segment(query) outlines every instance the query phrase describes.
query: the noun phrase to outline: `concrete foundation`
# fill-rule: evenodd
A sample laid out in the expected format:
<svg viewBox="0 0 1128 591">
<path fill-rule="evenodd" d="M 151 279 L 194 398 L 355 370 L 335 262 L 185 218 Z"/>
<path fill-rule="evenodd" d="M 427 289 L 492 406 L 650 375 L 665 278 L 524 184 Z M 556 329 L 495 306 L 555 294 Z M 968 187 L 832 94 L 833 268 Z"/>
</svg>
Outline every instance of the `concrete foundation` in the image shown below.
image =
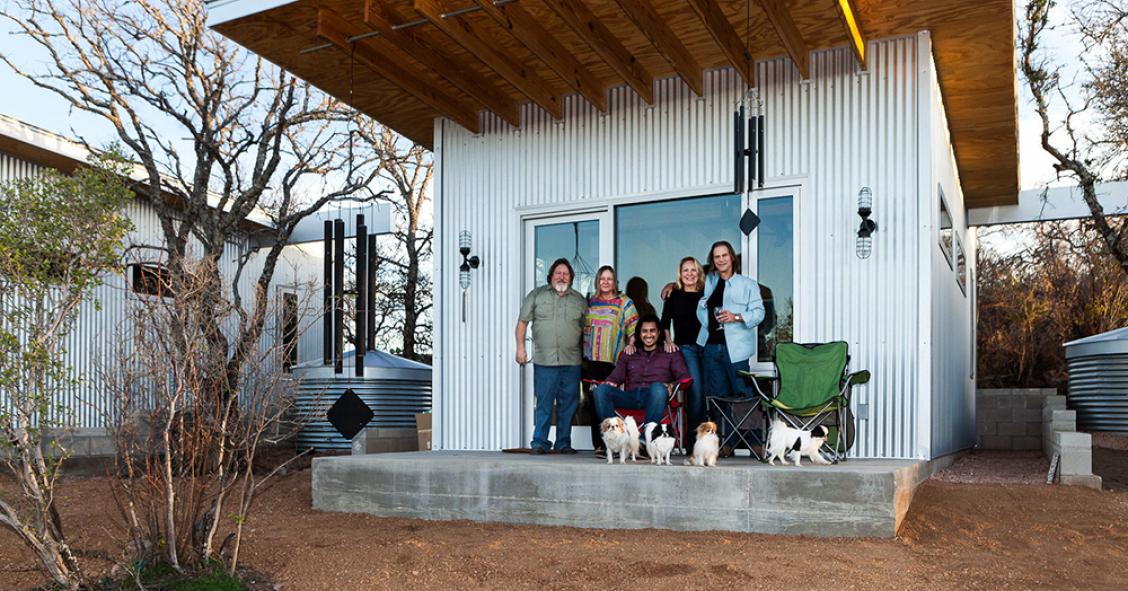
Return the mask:
<svg viewBox="0 0 1128 591">
<path fill-rule="evenodd" d="M 313 460 L 313 507 L 318 510 L 367 513 L 381 516 L 447 520 L 466 520 L 615 529 L 654 528 L 678 530 L 717 530 L 799 535 L 893 537 L 906 513 L 916 486 L 947 461 L 852 460 L 835 466 L 771 467 L 744 457 L 724 460 L 715 468 L 639 464 L 609 465 L 587 453 L 575 456 L 538 456 L 480 452 L 441 451 L 319 458 Z"/>
</svg>

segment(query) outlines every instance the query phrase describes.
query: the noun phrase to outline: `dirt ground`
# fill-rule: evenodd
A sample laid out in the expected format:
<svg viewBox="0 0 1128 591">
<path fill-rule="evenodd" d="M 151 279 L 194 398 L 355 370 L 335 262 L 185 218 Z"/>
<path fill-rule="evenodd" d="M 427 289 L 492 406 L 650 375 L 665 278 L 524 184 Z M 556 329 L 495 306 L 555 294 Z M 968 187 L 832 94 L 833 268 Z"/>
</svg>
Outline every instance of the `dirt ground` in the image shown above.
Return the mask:
<svg viewBox="0 0 1128 591">
<path fill-rule="evenodd" d="M 244 553 L 245 563 L 271 579 L 263 588 L 284 590 L 423 589 L 625 589 L 656 584 L 666 588 L 839 589 L 1124 589 L 1128 578 L 1128 493 L 1039 484 L 968 484 L 982 480 L 991 465 L 1008 467 L 1019 480 L 1037 482 L 1034 458 L 1017 456 L 1010 459 L 1026 468 L 1012 467 L 1005 454 L 972 456 L 919 488 L 897 539 L 828 539 L 716 533 L 684 533 L 652 530 L 614 531 L 456 522 L 436 522 L 317 512 L 311 509 L 310 471 L 304 469 L 278 480 L 262 497 L 249 523 L 250 534 Z M 115 548 L 108 540 L 120 533 L 103 478 L 72 478 L 62 485 L 64 520 L 76 544 L 87 556 Z M 9 532 L 0 532 L 0 589 L 26 589 L 42 583 L 30 555 Z M 86 568 L 103 573 L 113 564 L 107 559 L 85 558 Z"/>
</svg>

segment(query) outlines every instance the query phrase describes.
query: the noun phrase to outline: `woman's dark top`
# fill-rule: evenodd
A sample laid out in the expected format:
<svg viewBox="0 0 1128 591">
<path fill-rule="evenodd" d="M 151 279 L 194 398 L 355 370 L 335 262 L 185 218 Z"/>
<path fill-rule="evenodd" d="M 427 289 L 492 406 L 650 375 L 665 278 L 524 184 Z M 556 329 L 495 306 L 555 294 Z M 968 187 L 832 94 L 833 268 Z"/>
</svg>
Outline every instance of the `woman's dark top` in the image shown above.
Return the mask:
<svg viewBox="0 0 1128 591">
<path fill-rule="evenodd" d="M 673 342 L 677 345 L 695 344 L 700 330 L 700 323 L 697 318 L 696 308 L 702 295 L 702 291 L 688 292 L 675 288 L 664 303 L 661 324 L 662 330 L 670 330 L 672 320 L 673 330 Z"/>
<path fill-rule="evenodd" d="M 723 309 L 723 299 L 726 282 L 723 278 L 718 277 L 718 283 L 707 301 L 707 311 L 709 330 L 707 343 L 725 345 L 727 343 L 722 325 L 716 320 L 715 313 L 716 309 Z"/>
</svg>

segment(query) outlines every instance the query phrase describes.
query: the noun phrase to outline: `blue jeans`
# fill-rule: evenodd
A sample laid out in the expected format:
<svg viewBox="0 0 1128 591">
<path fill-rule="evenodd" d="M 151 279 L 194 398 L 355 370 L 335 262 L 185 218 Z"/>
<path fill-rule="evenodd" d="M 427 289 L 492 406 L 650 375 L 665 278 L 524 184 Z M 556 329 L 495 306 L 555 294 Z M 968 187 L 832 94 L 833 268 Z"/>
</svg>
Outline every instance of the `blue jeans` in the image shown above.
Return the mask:
<svg viewBox="0 0 1128 591">
<path fill-rule="evenodd" d="M 601 384 L 594 390 L 593 397 L 599 421 L 615 416 L 615 408 L 640 409 L 645 409 L 646 413 L 645 422 L 660 422 L 664 416 L 668 398 L 668 391 L 664 383 L 655 383 L 647 387 L 625 391 L 607 384 Z"/>
<path fill-rule="evenodd" d="M 737 371 L 749 371 L 749 363 L 747 359 L 734 363 L 730 361 L 727 346 L 718 344 L 708 344 L 704 346 L 703 359 L 703 370 L 705 385 L 704 395 L 709 396 L 748 398 L 754 396 L 754 391 L 751 385 L 743 378 L 737 375 Z"/>
<path fill-rule="evenodd" d="M 695 344 L 686 344 L 678 346 L 682 355 L 693 383 L 684 397 L 687 416 L 687 444 L 691 449 L 695 434 L 695 429 L 706 419 L 706 386 L 702 375 L 703 355 L 703 348 Z"/>
<path fill-rule="evenodd" d="M 556 449 L 571 448 L 571 425 L 579 403 L 579 389 L 581 369 L 579 365 L 569 366 L 547 366 L 534 364 L 534 392 L 535 400 L 534 419 L 535 423 L 532 444 L 533 448 L 547 449 L 553 446 L 548 440 L 551 419 L 554 402 L 556 407 Z"/>
</svg>

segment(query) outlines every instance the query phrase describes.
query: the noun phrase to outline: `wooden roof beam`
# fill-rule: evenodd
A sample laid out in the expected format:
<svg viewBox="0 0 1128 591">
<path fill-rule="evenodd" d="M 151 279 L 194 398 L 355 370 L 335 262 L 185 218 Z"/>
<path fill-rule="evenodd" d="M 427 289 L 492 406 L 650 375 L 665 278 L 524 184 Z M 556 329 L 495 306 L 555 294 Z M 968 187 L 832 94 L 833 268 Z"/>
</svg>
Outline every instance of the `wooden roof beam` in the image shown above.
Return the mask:
<svg viewBox="0 0 1128 591">
<path fill-rule="evenodd" d="M 591 11 L 582 0 L 542 0 L 550 8 L 614 71 L 648 104 L 653 104 L 653 88 L 654 78 Z"/>
<path fill-rule="evenodd" d="M 684 45 L 657 13 L 648 0 L 615 0 L 620 7 L 657 50 L 661 53 L 696 95 L 703 95 L 703 78 L 702 69 Z"/>
<path fill-rule="evenodd" d="M 601 112 L 607 112 L 607 90 L 590 71 L 573 56 L 571 52 L 563 46 L 528 12 L 517 3 L 495 5 L 493 0 L 476 0 L 482 11 L 489 15 L 505 28 L 532 53 L 541 59 L 573 89 L 584 97 Z"/>
<path fill-rule="evenodd" d="M 691 6 L 730 63 L 745 81 L 747 87 L 755 87 L 755 76 L 751 64 L 750 48 L 746 47 L 728 19 L 720 8 L 715 0 L 688 0 Z"/>
<path fill-rule="evenodd" d="M 786 5 L 784 0 L 759 0 L 760 5 L 766 14 L 783 46 L 794 63 L 799 70 L 803 79 L 809 79 L 809 48 L 802 38 Z"/>
<path fill-rule="evenodd" d="M 414 9 L 428 19 L 436 27 L 478 59 L 485 63 L 504 79 L 514 86 L 536 104 L 557 119 L 563 117 L 562 101 L 552 93 L 548 84 L 529 67 L 516 63 L 481 40 L 480 36 L 466 20 L 458 16 L 443 17 L 447 11 L 439 0 L 414 0 Z"/>
<path fill-rule="evenodd" d="M 504 91 L 484 80 L 475 77 L 469 72 L 457 66 L 457 61 L 451 56 L 427 43 L 412 29 L 395 29 L 395 18 L 375 0 L 366 0 L 365 23 L 380 33 L 380 36 L 409 54 L 425 66 L 444 78 L 511 125 L 516 127 L 520 126 L 520 113 L 518 105 L 506 95 Z"/>
<path fill-rule="evenodd" d="M 858 17 L 858 12 L 854 0 L 836 0 L 836 7 L 847 36 L 850 41 L 850 45 L 862 70 L 867 68 L 865 51 L 866 47 L 866 42 Z"/>
<path fill-rule="evenodd" d="M 356 59 L 377 74 L 403 89 L 443 115 L 474 133 L 480 133 L 481 129 L 477 109 L 469 107 L 439 88 L 411 73 L 387 58 L 374 48 L 374 38 L 362 39 L 349 43 L 348 38 L 363 34 L 364 30 L 351 24 L 336 13 L 327 9 L 319 9 L 317 31 L 319 36 L 348 54 L 354 55 Z"/>
</svg>

